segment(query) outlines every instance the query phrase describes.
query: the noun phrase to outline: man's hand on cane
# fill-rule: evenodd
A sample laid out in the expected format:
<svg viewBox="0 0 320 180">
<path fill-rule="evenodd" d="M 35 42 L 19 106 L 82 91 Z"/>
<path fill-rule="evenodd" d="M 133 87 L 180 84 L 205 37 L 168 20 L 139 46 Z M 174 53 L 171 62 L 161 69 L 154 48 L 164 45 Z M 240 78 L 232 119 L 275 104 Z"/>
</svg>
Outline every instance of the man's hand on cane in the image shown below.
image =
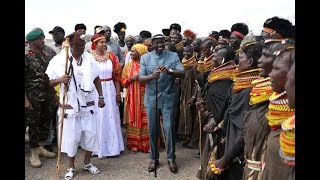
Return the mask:
<svg viewBox="0 0 320 180">
<path fill-rule="evenodd" d="M 157 68 L 162 72 L 163 72 L 167 74 L 169 73 L 169 68 L 168 70 L 165 66 L 161 65 Z"/>
<path fill-rule="evenodd" d="M 153 79 L 159 79 L 161 70 L 158 68 L 152 73 Z"/>
<path fill-rule="evenodd" d="M 63 83 L 68 83 L 70 79 L 70 76 L 68 75 L 64 75 L 60 77 L 60 82 Z"/>
</svg>

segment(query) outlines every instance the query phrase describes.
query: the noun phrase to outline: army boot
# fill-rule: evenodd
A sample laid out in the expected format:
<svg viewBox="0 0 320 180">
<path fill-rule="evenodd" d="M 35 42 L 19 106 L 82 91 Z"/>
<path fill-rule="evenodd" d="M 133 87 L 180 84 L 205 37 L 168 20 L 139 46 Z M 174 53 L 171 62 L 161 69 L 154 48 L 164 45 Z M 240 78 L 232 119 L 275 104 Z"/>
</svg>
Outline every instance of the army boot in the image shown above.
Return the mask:
<svg viewBox="0 0 320 180">
<path fill-rule="evenodd" d="M 38 155 L 36 148 L 31 148 L 30 161 L 32 167 L 37 168 L 41 167 L 41 162 Z"/>
<path fill-rule="evenodd" d="M 39 156 L 40 157 L 48 158 L 51 159 L 56 157 L 56 154 L 52 152 L 47 151 L 43 146 L 38 146 L 40 147 L 36 147 L 38 148 L 36 149 Z"/>
</svg>

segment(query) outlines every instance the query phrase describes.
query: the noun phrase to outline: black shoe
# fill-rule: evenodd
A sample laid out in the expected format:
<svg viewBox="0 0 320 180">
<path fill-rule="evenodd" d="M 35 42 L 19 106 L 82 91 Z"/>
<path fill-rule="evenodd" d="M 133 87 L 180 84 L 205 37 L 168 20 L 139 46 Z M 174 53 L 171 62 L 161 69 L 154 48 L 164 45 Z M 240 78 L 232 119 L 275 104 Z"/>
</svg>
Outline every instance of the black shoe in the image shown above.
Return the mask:
<svg viewBox="0 0 320 180">
<path fill-rule="evenodd" d="M 168 160 L 168 162 L 169 168 L 172 173 L 177 173 L 178 169 L 176 162 L 173 160 Z"/>
<path fill-rule="evenodd" d="M 159 165 L 159 161 L 151 160 L 148 167 L 148 171 L 151 172 L 155 171 L 157 165 L 158 166 Z"/>
</svg>

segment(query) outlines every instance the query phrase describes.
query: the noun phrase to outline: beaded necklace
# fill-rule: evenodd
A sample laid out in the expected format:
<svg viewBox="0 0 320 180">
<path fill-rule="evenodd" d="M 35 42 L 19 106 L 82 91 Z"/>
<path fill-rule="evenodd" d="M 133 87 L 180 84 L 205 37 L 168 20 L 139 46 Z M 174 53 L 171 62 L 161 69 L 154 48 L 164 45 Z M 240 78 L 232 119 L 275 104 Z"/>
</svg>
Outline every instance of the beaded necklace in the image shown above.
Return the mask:
<svg viewBox="0 0 320 180">
<path fill-rule="evenodd" d="M 242 72 L 241 72 L 237 74 L 233 78 L 234 81 L 233 92 L 236 93 L 244 89 L 253 87 L 252 81 L 260 77 L 258 75 L 261 69 L 257 68 L 259 69 L 254 69 Z"/>
<path fill-rule="evenodd" d="M 270 77 L 264 78 L 260 77 L 262 78 L 257 79 L 251 82 L 254 86 L 250 94 L 250 100 L 249 104 L 252 105 L 257 104 L 268 101 L 270 96 L 271 96 L 273 92 L 272 89 L 270 79 L 271 79 Z"/>
<path fill-rule="evenodd" d="M 235 75 L 237 71 L 236 68 L 237 66 L 233 60 L 228 62 L 227 62 L 211 70 L 211 71 L 208 76 L 208 81 L 209 83 L 213 83 L 215 81 L 223 79 L 230 79 Z"/>
<path fill-rule="evenodd" d="M 199 61 L 201 56 L 201 54 L 196 52 L 194 52 L 194 54 L 196 61 Z M 200 56 L 199 57 L 199 55 L 200 55 Z"/>
<path fill-rule="evenodd" d="M 185 67 L 183 68 L 189 68 L 194 66 L 197 65 L 197 62 L 195 58 L 195 56 L 194 54 L 191 58 L 187 59 L 183 58 L 181 63 L 183 63 L 181 64 Z"/>
<path fill-rule="evenodd" d="M 281 131 L 280 136 L 280 141 L 279 139 L 280 145 L 279 154 L 282 159 L 282 161 L 286 164 L 290 166 L 294 166 L 295 164 L 295 115 L 293 115 L 283 122 L 281 127 L 283 131 Z"/>
<path fill-rule="evenodd" d="M 281 126 L 281 125 L 285 120 L 294 115 L 295 111 L 295 110 L 290 108 L 288 105 L 288 100 L 286 95 L 286 91 L 285 91 L 281 93 L 277 93 L 275 92 L 270 96 L 269 100 L 270 102 L 268 107 L 269 109 L 268 114 L 267 112 L 266 117 L 268 120 L 269 126 L 270 126 L 272 130 L 276 130 L 282 127 Z"/>
<path fill-rule="evenodd" d="M 200 60 L 196 63 L 198 63 L 197 70 L 197 71 L 201 72 L 200 73 L 209 71 L 213 69 L 213 61 L 211 60 L 213 56 L 213 52 L 209 57 L 205 57 L 203 61 Z"/>
<path fill-rule="evenodd" d="M 93 50 L 92 53 L 93 56 L 95 57 L 96 61 L 101 62 L 106 61 L 110 59 L 109 54 L 106 50 L 102 56 L 97 54 L 96 50 Z"/>
</svg>

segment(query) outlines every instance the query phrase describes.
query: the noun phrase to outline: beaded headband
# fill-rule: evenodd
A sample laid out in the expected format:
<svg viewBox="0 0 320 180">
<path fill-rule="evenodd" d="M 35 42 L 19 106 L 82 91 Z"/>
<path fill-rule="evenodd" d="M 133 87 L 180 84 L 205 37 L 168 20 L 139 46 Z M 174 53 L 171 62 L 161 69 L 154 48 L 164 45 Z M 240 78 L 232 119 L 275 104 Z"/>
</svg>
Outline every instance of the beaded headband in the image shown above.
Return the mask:
<svg viewBox="0 0 320 180">
<path fill-rule="evenodd" d="M 268 44 L 266 45 L 277 42 L 281 42 L 283 44 L 289 39 L 266 39 L 264 42 L 264 44 Z"/>
<path fill-rule="evenodd" d="M 294 49 L 296 47 L 293 45 L 289 45 L 291 46 L 288 46 L 285 48 L 281 50 L 275 51 L 273 54 L 273 55 L 278 56 L 291 49 Z"/>
<path fill-rule="evenodd" d="M 243 49 L 256 44 L 259 42 L 255 41 L 254 42 L 250 42 L 246 43 L 239 49 L 239 53 L 242 53 L 243 51 Z"/>
<path fill-rule="evenodd" d="M 267 27 L 263 28 L 263 30 L 262 31 L 267 33 L 271 33 L 269 34 L 276 32 L 276 31 L 270 28 L 265 28 Z"/>
</svg>

